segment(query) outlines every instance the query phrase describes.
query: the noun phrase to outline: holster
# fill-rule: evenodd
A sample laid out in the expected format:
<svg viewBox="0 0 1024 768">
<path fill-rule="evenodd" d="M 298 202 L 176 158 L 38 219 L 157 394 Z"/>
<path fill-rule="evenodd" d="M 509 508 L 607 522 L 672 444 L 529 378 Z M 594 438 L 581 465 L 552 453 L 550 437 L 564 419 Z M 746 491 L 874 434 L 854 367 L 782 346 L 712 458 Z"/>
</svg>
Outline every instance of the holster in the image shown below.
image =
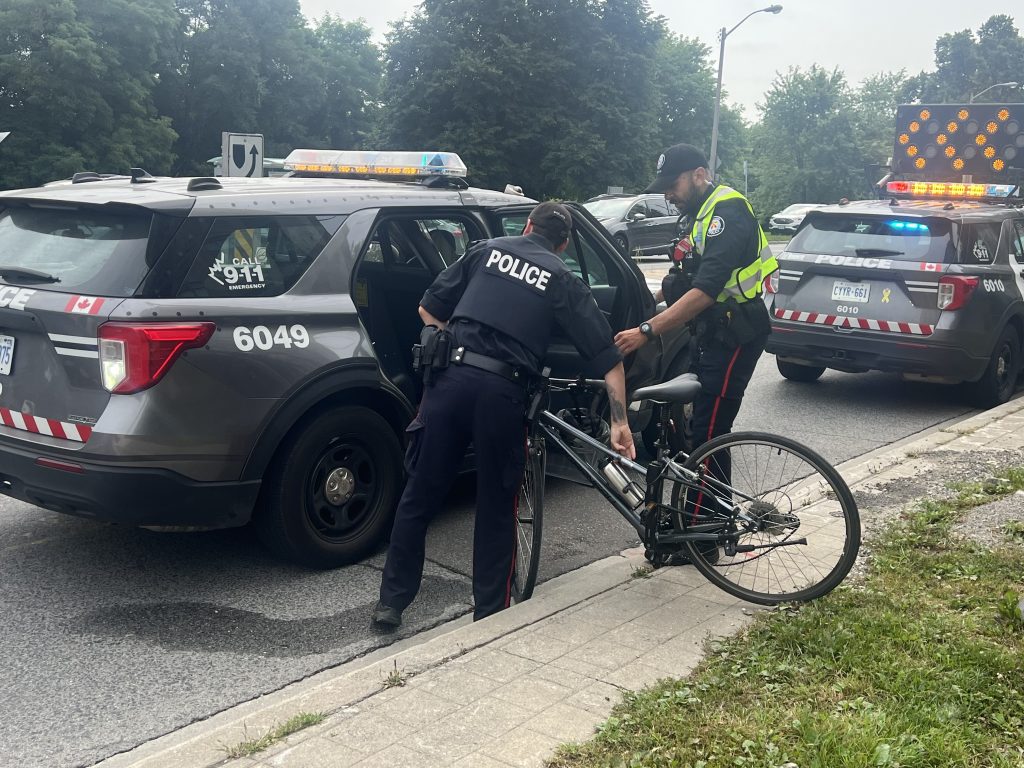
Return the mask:
<svg viewBox="0 0 1024 768">
<path fill-rule="evenodd" d="M 446 330 L 442 330 L 431 324 L 423 328 L 420 335 L 420 343 L 413 345 L 412 354 L 413 370 L 420 375 L 427 386 L 431 383 L 435 371 L 442 370 L 449 365 L 452 342 L 451 334 Z"/>
<path fill-rule="evenodd" d="M 742 346 L 769 334 L 770 328 L 767 312 L 758 296 L 754 299 L 741 304 L 732 298 L 717 303 L 702 314 L 696 324 L 695 333 L 700 344 L 705 346 L 711 341 L 731 347 Z"/>
</svg>

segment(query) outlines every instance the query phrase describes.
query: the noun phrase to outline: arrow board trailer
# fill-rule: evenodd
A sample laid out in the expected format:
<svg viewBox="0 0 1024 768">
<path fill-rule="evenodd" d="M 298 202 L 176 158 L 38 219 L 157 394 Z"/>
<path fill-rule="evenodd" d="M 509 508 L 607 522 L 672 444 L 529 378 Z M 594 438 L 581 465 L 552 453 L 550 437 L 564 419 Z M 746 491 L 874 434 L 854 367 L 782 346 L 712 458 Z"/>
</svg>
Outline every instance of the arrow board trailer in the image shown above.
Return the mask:
<svg viewBox="0 0 1024 768">
<path fill-rule="evenodd" d="M 262 134 L 247 134 L 222 132 L 222 159 L 221 166 L 223 175 L 231 177 L 262 177 L 264 173 L 263 165 L 264 151 L 264 139 Z"/>
</svg>

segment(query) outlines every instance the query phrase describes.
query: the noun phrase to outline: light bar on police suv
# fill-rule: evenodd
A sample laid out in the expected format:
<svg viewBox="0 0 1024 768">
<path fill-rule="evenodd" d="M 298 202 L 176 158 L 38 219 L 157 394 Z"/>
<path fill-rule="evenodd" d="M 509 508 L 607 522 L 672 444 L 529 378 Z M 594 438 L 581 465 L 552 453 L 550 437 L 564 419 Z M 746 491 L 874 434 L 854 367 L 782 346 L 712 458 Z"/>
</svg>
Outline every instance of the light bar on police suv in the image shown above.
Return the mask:
<svg viewBox="0 0 1024 768">
<path fill-rule="evenodd" d="M 289 171 L 317 174 L 361 178 L 371 177 L 382 178 L 417 178 L 434 176 L 465 177 L 467 173 L 466 166 L 458 155 L 450 152 L 374 151 L 298 149 L 292 151 L 284 161 L 284 168 Z"/>
<path fill-rule="evenodd" d="M 935 197 L 959 199 L 975 199 L 1006 198 L 1010 196 L 1016 187 L 1012 184 L 981 184 L 945 182 L 889 181 L 886 186 L 888 195 L 899 197 Z"/>
<path fill-rule="evenodd" d="M 897 108 L 895 140 L 892 159 L 892 170 L 896 173 L 916 174 L 940 179 L 970 175 L 986 180 L 1002 178 L 1011 168 L 1024 169 L 1024 104 L 971 104 L 901 105 Z"/>
</svg>

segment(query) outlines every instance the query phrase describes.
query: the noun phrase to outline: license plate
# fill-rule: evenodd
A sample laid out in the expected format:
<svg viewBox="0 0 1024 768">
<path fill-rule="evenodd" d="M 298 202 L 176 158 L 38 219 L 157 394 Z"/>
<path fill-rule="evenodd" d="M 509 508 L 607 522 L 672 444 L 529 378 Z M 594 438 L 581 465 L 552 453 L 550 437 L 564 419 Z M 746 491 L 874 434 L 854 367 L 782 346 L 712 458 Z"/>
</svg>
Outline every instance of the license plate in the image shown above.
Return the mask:
<svg viewBox="0 0 1024 768">
<path fill-rule="evenodd" d="M 13 359 L 15 341 L 15 337 L 0 335 L 0 375 L 9 375 L 11 370 Z"/>
<path fill-rule="evenodd" d="M 868 302 L 870 293 L 870 284 L 866 283 L 857 283 L 840 280 L 836 280 L 833 285 L 831 299 L 835 301 Z"/>
</svg>

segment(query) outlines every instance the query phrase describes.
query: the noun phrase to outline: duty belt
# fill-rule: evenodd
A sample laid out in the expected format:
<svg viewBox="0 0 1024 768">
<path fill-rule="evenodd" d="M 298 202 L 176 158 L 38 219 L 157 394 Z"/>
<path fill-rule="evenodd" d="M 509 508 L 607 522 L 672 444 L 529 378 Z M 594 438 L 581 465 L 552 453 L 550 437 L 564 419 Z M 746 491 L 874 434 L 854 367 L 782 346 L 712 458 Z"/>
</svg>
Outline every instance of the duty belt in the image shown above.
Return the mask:
<svg viewBox="0 0 1024 768">
<path fill-rule="evenodd" d="M 496 374 L 511 381 L 524 386 L 528 383 L 528 378 L 522 370 L 509 364 L 493 358 L 467 350 L 463 347 L 458 347 L 452 351 L 450 359 L 452 363 L 474 367 Z"/>
</svg>

